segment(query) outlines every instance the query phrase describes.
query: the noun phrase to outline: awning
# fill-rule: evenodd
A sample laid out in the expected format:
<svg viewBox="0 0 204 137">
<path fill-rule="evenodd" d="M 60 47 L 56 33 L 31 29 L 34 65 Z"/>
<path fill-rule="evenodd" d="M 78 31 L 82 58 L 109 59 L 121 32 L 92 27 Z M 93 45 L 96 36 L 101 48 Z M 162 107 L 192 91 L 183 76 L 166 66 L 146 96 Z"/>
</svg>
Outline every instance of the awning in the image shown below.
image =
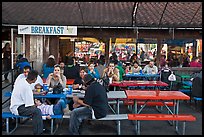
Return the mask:
<svg viewBox="0 0 204 137">
<path fill-rule="evenodd" d="M 202 28 L 202 2 L 2 2 L 2 26 L 23 25 L 64 25 L 68 26 L 89 27 L 153 27 L 160 28 L 164 27 L 171 28 Z"/>
</svg>

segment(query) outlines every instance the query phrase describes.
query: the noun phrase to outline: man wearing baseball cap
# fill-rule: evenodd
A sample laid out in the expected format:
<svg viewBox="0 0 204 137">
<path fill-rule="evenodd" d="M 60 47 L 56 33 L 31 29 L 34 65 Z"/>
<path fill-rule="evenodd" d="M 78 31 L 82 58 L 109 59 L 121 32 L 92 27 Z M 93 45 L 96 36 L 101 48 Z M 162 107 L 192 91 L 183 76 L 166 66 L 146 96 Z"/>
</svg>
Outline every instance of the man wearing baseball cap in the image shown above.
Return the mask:
<svg viewBox="0 0 204 137">
<path fill-rule="evenodd" d="M 84 80 L 84 84 L 88 87 L 87 88 L 85 92 L 84 100 L 79 99 L 77 96 L 75 96 L 73 97 L 73 101 L 82 105 L 82 107 L 77 108 L 73 109 L 70 115 L 69 128 L 69 130 L 70 134 L 75 135 L 79 135 L 79 127 L 81 123 L 84 119 L 92 118 L 96 118 L 97 119 L 102 118 L 106 116 L 108 111 L 108 100 L 106 91 L 104 87 L 96 81 L 94 79 L 90 74 L 86 74 L 83 79 Z"/>
</svg>

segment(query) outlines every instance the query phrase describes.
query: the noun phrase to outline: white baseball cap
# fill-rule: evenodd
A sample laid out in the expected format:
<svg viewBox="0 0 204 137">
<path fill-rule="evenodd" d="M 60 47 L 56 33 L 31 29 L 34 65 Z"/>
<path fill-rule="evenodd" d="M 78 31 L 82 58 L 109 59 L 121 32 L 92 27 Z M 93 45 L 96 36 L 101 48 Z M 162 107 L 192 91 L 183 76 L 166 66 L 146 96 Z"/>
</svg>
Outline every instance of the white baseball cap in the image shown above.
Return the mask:
<svg viewBox="0 0 204 137">
<path fill-rule="evenodd" d="M 51 58 L 55 59 L 54 55 L 51 55 L 47 58 Z"/>
</svg>

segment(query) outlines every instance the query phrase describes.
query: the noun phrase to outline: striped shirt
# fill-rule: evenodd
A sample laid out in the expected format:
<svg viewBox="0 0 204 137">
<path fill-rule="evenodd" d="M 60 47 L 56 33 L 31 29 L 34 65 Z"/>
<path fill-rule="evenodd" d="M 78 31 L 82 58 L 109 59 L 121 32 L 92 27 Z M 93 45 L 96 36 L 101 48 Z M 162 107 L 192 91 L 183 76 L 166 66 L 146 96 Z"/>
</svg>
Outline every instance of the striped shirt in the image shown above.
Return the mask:
<svg viewBox="0 0 204 137">
<path fill-rule="evenodd" d="M 36 107 L 39 108 L 41 110 L 42 114 L 45 114 L 54 115 L 53 110 L 53 105 L 47 105 L 43 104 L 39 106 Z"/>
</svg>

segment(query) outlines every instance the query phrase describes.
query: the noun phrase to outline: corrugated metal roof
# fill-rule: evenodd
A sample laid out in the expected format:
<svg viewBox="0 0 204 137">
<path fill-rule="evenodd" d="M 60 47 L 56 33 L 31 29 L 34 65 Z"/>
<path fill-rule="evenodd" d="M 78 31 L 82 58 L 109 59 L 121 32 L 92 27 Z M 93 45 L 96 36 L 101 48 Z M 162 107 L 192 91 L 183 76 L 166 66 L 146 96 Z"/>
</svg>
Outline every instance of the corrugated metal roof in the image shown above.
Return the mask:
<svg viewBox="0 0 204 137">
<path fill-rule="evenodd" d="M 2 2 L 2 25 L 8 24 L 9 25 L 30 25 L 34 24 L 43 25 L 63 25 L 86 26 L 125 27 L 139 26 L 140 27 L 171 27 L 202 28 L 202 2 L 138 2 L 138 3 L 134 18 L 133 15 L 136 4 L 136 2 Z"/>
</svg>

